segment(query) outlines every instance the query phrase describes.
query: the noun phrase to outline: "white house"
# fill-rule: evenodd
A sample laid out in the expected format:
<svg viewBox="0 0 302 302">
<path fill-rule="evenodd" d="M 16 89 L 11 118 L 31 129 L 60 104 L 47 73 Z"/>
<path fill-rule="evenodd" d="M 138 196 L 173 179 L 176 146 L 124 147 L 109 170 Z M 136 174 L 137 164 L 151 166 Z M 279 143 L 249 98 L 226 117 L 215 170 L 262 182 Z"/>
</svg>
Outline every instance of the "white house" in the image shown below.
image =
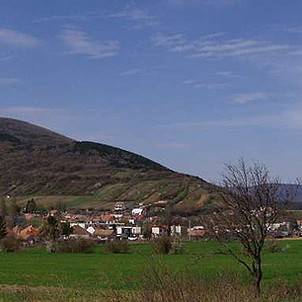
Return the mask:
<svg viewBox="0 0 302 302">
<path fill-rule="evenodd" d="M 144 210 L 143 208 L 134 208 L 132 211 L 132 216 L 138 216 L 142 215 L 142 214 Z"/>
<path fill-rule="evenodd" d="M 73 227 L 78 226 L 84 229 L 86 229 L 86 223 L 82 222 L 73 222 L 75 223 L 70 223 L 70 226 Z"/>
<path fill-rule="evenodd" d="M 182 234 L 182 229 L 181 225 L 174 225 L 170 227 L 172 237 L 173 236 L 181 236 Z"/>
<path fill-rule="evenodd" d="M 132 234 L 135 235 L 141 235 L 142 231 L 142 228 L 139 226 L 136 226 L 132 227 Z"/>
<path fill-rule="evenodd" d="M 132 227 L 130 226 L 117 226 L 116 228 L 116 232 L 117 236 L 123 236 L 128 237 L 132 235 Z"/>
<path fill-rule="evenodd" d="M 89 226 L 86 230 L 92 235 L 94 234 L 96 230 L 95 229 L 93 226 Z"/>
<path fill-rule="evenodd" d="M 121 211 L 127 210 L 126 209 L 126 207 L 124 202 L 116 202 L 115 206 L 114 207 L 114 211 L 118 211 L 116 212 Z"/>
<path fill-rule="evenodd" d="M 156 237 L 164 235 L 167 235 L 167 227 L 163 226 L 153 226 L 151 230 L 153 236 Z"/>
<path fill-rule="evenodd" d="M 142 230 L 140 226 L 117 226 L 116 228 L 116 232 L 118 237 L 130 237 L 137 236 L 141 235 Z"/>
</svg>

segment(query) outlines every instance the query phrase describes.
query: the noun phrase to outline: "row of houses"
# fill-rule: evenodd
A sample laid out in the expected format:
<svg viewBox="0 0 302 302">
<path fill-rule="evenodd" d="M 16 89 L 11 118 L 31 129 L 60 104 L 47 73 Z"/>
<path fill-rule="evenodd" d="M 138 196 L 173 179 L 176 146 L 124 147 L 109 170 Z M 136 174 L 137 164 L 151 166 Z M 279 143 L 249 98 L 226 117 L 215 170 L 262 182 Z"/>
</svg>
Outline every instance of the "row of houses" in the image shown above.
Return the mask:
<svg viewBox="0 0 302 302">
<path fill-rule="evenodd" d="M 175 236 L 185 238 L 191 240 L 204 238 L 206 234 L 206 229 L 201 225 L 196 225 L 189 227 L 190 223 L 188 218 L 180 217 L 175 217 L 168 223 L 164 223 L 162 220 L 167 202 L 163 201 L 158 202 L 154 205 L 134 204 L 132 207 L 126 206 L 126 203 L 119 201 L 113 206 L 111 211 L 102 211 L 93 209 L 87 210 L 82 210 L 76 209 L 63 212 L 56 210 L 49 211 L 46 215 L 56 216 L 59 221 L 67 223 L 72 227 L 72 234 L 69 235 L 70 238 L 79 238 L 94 239 L 104 241 L 114 239 L 125 239 L 133 241 L 149 239 L 167 235 Z M 24 217 L 29 226 L 23 227 L 18 226 L 10 231 L 13 235 L 22 240 L 33 242 L 40 234 L 40 229 L 33 227 L 30 223 L 33 219 L 40 218 L 41 220 L 45 219 L 45 215 L 28 213 L 24 213 Z M 270 229 L 270 235 L 274 237 L 284 237 L 302 234 L 302 220 L 288 222 L 284 217 L 284 221 L 276 222 Z M 296 228 L 292 227 L 296 223 Z"/>
<path fill-rule="evenodd" d="M 73 229 L 73 233 L 69 236 L 72 238 L 96 238 L 102 241 L 105 240 L 109 240 L 114 238 L 121 239 L 126 239 L 131 241 L 142 240 L 146 239 L 155 238 L 168 235 L 180 237 L 186 236 L 190 239 L 200 239 L 204 237 L 206 233 L 205 227 L 201 226 L 196 226 L 188 229 L 182 226 L 178 225 L 174 225 L 170 226 L 170 231 L 168 226 L 162 225 L 157 225 L 151 226 L 150 231 L 150 238 L 143 231 L 143 226 L 118 225 L 114 226 L 108 226 L 107 228 L 90 225 L 89 226 L 81 224 L 73 223 L 71 225 Z"/>
</svg>

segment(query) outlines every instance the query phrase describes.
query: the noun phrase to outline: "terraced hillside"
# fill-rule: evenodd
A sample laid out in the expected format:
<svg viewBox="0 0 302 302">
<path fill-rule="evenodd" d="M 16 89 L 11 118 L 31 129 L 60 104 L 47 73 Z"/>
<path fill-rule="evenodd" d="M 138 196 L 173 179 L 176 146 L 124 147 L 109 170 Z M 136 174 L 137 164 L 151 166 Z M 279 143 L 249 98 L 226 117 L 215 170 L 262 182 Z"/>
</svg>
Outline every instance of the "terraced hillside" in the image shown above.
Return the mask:
<svg viewBox="0 0 302 302">
<path fill-rule="evenodd" d="M 59 200 L 66 202 L 69 207 L 94 207 L 98 208 L 107 207 L 117 200 L 132 202 L 138 201 L 151 203 L 161 200 L 167 200 L 179 208 L 185 210 L 191 210 L 199 208 L 215 197 L 216 188 L 202 179 L 174 172 L 153 161 L 139 155 L 107 145 L 90 142 L 79 142 L 40 127 L 21 121 L 0 117 L 0 195 L 10 190 L 12 194 L 22 199 L 32 196 L 38 196 L 42 202 L 52 202 Z"/>
</svg>

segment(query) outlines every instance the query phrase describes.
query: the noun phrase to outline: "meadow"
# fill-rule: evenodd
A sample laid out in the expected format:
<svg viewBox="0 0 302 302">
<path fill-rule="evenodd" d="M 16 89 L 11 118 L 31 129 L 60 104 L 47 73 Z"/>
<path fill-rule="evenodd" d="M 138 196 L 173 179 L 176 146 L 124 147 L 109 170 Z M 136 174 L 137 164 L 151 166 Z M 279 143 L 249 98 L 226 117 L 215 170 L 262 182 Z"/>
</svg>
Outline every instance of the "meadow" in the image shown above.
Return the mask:
<svg viewBox="0 0 302 302">
<path fill-rule="evenodd" d="M 103 247 L 97 247 L 92 254 L 50 254 L 41 248 L 32 248 L 13 253 L 0 252 L 0 284 L 2 301 L 20 301 L 20 288 L 22 296 L 24 290 L 33 289 L 39 290 L 43 289 L 57 289 L 91 293 L 98 292 L 120 291 L 125 292 L 139 289 L 142 285 L 142 276 L 148 267 L 152 267 L 154 263 L 159 262 L 163 264 L 172 272 L 216 280 L 221 276 L 221 278 L 227 274 L 236 274 L 243 282 L 248 281 L 248 276 L 243 268 L 231 257 L 223 251 L 217 243 L 210 241 L 202 241 L 198 242 L 186 242 L 183 254 L 159 256 L 153 255 L 151 246 L 147 244 L 133 244 L 128 254 L 114 254 L 106 253 Z M 275 282 L 282 280 L 290 284 L 302 279 L 302 240 L 285 240 L 280 242 L 283 251 L 273 253 L 266 250 L 264 254 L 264 286 L 268 287 Z M 15 289 L 18 295 L 7 296 L 8 289 Z M 39 301 L 34 299 L 24 298 L 24 301 Z"/>
</svg>

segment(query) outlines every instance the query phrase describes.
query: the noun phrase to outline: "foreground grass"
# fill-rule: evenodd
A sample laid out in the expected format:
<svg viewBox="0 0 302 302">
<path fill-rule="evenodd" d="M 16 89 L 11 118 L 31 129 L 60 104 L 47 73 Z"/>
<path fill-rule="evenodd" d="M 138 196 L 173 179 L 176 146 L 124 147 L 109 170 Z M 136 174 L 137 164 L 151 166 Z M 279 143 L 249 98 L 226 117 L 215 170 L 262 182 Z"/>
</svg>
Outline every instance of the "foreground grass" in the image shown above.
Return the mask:
<svg viewBox="0 0 302 302">
<path fill-rule="evenodd" d="M 0 253 L 0 285 L 56 286 L 90 288 L 136 288 L 139 284 L 139 278 L 152 253 L 151 247 L 147 244 L 132 245 L 130 253 L 126 254 L 105 254 L 103 247 L 97 248 L 93 254 L 49 254 L 43 249 L 28 249 L 15 253 Z M 189 271 L 194 274 L 204 275 L 208 277 L 215 276 L 219 273 L 232 272 L 245 275 L 245 270 L 228 255 L 223 253 L 218 245 L 214 242 L 186 242 L 184 254 L 162 256 L 166 265 L 176 271 Z M 276 279 L 282 279 L 290 282 L 302 277 L 302 241 L 283 241 L 279 243 L 285 247 L 285 251 L 280 253 L 274 253 L 264 252 L 264 281 L 269 282 Z"/>
<path fill-rule="evenodd" d="M 43 249 L 29 249 L 14 253 L 0 253 L 0 300 L 5 301 L 39 301 L 35 298 L 31 300 L 27 297 L 38 295 L 41 291 L 45 300 L 48 292 L 50 296 L 64 296 L 66 301 L 86 299 L 91 293 L 100 301 L 101 297 L 116 290 L 120 293 L 140 290 L 144 284 L 142 277 L 146 267 L 159 259 L 170 271 L 206 279 L 210 281 L 230 273 L 236 274 L 243 283 L 247 280 L 247 275 L 243 268 L 239 265 L 229 256 L 221 252 L 219 246 L 214 242 L 186 242 L 184 255 L 153 256 L 151 248 L 148 244 L 142 244 L 132 245 L 130 254 L 105 254 L 103 247 L 97 248 L 93 254 L 49 254 Z M 284 241 L 280 243 L 285 248 L 283 253 L 273 253 L 265 252 L 264 259 L 264 284 L 266 288 L 280 279 L 289 284 L 294 284 L 298 279 L 302 280 L 302 241 Z M 53 294 L 58 291 L 65 294 Z M 89 301 L 93 301 L 91 296 Z"/>
</svg>

